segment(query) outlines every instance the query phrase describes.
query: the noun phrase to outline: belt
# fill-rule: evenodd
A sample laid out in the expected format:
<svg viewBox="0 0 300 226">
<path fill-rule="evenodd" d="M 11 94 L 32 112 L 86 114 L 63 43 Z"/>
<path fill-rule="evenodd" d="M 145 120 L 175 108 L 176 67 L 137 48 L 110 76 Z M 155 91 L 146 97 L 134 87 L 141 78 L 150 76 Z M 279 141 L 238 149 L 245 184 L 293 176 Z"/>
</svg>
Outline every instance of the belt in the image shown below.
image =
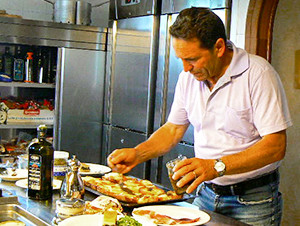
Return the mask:
<svg viewBox="0 0 300 226">
<path fill-rule="evenodd" d="M 226 196 L 231 195 L 241 195 L 245 193 L 245 191 L 259 187 L 269 184 L 275 181 L 279 180 L 279 174 L 278 170 L 276 170 L 271 173 L 265 175 L 245 181 L 230 185 L 224 185 L 226 186 L 219 185 L 212 183 L 205 183 L 205 186 L 209 187 L 212 190 L 217 194 Z"/>
</svg>

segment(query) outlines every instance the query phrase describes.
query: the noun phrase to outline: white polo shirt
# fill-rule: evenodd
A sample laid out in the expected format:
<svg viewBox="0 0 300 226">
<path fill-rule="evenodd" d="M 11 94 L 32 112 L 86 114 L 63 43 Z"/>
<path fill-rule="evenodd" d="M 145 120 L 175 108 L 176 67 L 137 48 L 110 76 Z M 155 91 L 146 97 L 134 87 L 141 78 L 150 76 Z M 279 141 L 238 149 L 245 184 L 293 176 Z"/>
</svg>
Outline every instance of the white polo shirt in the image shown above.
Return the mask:
<svg viewBox="0 0 300 226">
<path fill-rule="evenodd" d="M 184 71 L 180 73 L 175 92 L 174 99 L 168 121 L 175 124 L 184 124 L 191 123 L 194 127 L 194 142 L 195 156 L 204 159 L 215 159 L 227 155 L 237 153 L 251 146 L 261 139 L 262 136 L 283 130 L 292 125 L 285 94 L 282 84 L 278 75 L 271 65 L 263 58 L 258 56 L 249 54 L 244 50 L 237 48 L 231 42 L 234 53 L 232 60 L 224 75 L 220 78 L 211 92 L 204 82 L 197 81 L 192 74 Z M 233 175 L 227 175 L 215 179 L 210 182 L 222 185 L 233 184 L 272 171 L 278 167 L 281 161 L 268 165 L 260 169 L 245 173 Z"/>
</svg>

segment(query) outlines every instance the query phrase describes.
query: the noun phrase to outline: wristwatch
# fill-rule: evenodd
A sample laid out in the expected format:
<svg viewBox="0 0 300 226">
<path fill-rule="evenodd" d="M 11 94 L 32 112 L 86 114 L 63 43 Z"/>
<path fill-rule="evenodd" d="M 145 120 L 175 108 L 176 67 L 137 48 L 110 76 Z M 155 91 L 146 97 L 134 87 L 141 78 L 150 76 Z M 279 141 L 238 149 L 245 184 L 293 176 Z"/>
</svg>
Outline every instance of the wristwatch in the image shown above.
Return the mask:
<svg viewBox="0 0 300 226">
<path fill-rule="evenodd" d="M 226 166 L 222 160 L 220 159 L 216 159 L 215 162 L 214 168 L 217 172 L 219 176 L 220 177 L 224 175 L 226 170 Z"/>
</svg>

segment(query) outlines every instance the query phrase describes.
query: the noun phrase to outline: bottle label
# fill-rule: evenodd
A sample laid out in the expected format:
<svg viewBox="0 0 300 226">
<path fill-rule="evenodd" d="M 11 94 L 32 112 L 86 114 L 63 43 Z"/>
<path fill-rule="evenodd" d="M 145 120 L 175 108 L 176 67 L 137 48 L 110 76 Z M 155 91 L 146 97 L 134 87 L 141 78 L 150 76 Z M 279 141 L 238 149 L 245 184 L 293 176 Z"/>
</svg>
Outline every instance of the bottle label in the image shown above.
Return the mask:
<svg viewBox="0 0 300 226">
<path fill-rule="evenodd" d="M 53 170 L 53 176 L 65 176 L 67 171 L 67 166 L 61 165 L 54 165 Z"/>
<path fill-rule="evenodd" d="M 29 164 L 28 175 L 28 179 L 29 185 L 28 183 L 28 188 L 34 190 L 40 190 L 41 188 L 41 173 L 42 157 L 39 155 L 34 154 L 29 156 Z"/>
<path fill-rule="evenodd" d="M 21 59 L 15 59 L 14 64 L 14 78 L 12 78 L 16 81 L 23 81 L 24 79 L 24 61 Z"/>
</svg>

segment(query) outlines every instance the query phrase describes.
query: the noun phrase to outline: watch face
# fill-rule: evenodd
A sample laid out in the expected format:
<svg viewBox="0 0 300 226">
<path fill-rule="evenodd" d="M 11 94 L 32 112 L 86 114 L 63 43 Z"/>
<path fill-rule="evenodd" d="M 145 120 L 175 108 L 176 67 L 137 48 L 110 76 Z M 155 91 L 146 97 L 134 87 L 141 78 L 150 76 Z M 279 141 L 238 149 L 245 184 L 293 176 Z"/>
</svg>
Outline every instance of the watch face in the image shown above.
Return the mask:
<svg viewBox="0 0 300 226">
<path fill-rule="evenodd" d="M 225 169 L 225 164 L 222 162 L 218 162 L 215 164 L 215 168 L 218 172 L 226 170 Z"/>
</svg>

